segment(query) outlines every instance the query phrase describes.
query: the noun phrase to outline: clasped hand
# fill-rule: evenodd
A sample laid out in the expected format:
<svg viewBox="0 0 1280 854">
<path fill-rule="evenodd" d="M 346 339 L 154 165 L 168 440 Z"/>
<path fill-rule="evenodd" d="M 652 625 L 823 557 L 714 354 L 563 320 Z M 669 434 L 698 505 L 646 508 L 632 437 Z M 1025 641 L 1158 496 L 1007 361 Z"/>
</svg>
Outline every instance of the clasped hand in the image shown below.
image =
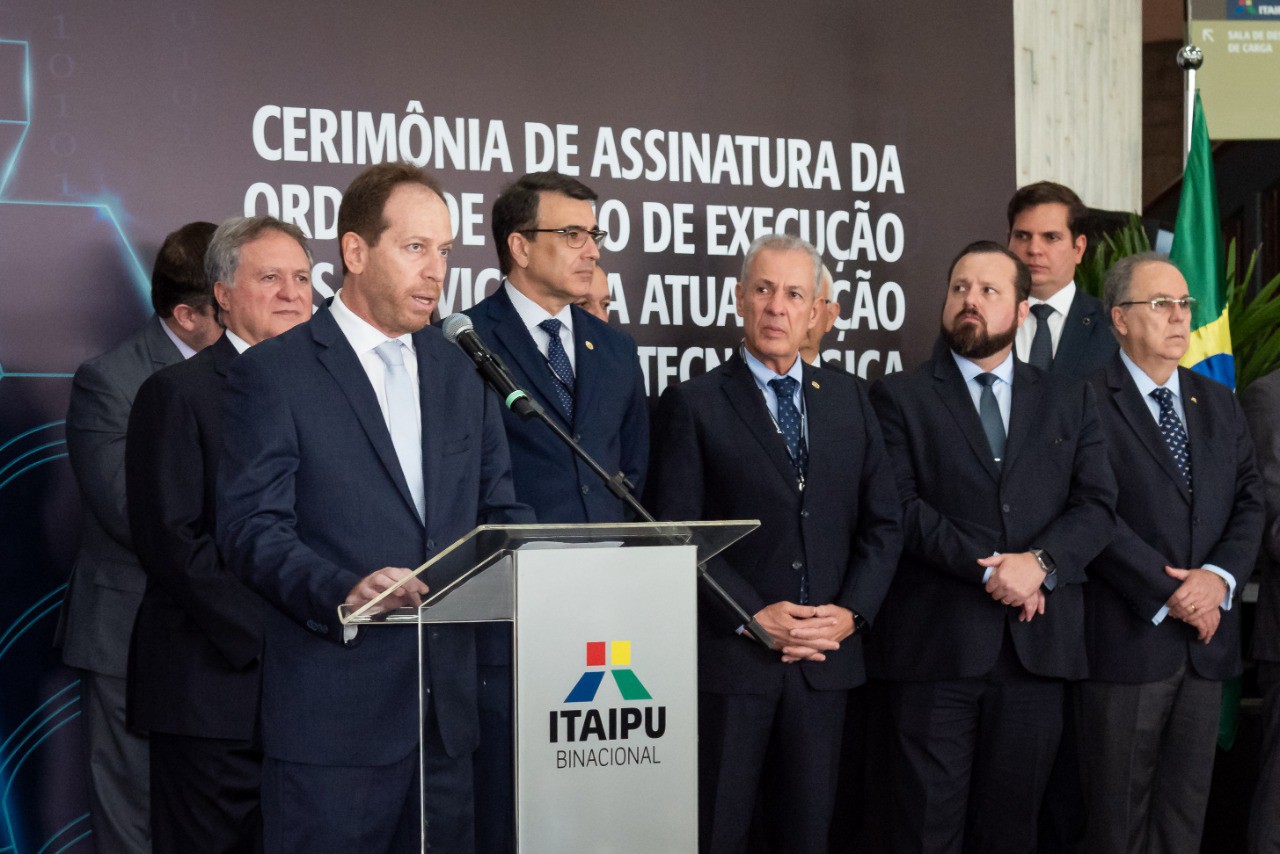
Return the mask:
<svg viewBox="0 0 1280 854">
<path fill-rule="evenodd" d="M 766 606 L 755 615 L 756 620 L 774 640 L 784 662 L 789 663 L 803 660 L 820 662 L 825 660 L 825 653 L 837 650 L 843 640 L 854 633 L 853 612 L 840 606 L 829 604 L 816 606 L 804 605 L 783 601 Z"/>
<path fill-rule="evenodd" d="M 993 569 L 983 588 L 1002 605 L 1020 608 L 1019 621 L 1026 622 L 1045 613 L 1046 597 L 1041 587 L 1045 578 L 1045 573 L 1034 555 L 1029 552 L 1000 554 L 977 560 L 978 565 Z"/>
</svg>

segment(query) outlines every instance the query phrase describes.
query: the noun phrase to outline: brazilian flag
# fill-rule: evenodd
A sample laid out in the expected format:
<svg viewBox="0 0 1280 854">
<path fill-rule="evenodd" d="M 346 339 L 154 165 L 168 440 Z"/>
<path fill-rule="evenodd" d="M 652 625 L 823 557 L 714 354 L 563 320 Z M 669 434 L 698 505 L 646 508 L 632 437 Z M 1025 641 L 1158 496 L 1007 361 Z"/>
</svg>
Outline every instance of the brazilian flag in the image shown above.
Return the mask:
<svg viewBox="0 0 1280 854">
<path fill-rule="evenodd" d="M 1225 255 L 1219 221 L 1218 202 L 1210 143 L 1200 95 L 1196 92 L 1190 150 L 1185 169 L 1170 259 L 1186 279 L 1190 295 L 1198 301 L 1192 314 L 1190 344 L 1181 365 L 1234 388 L 1235 378 L 1229 323 L 1225 276 Z"/>
</svg>

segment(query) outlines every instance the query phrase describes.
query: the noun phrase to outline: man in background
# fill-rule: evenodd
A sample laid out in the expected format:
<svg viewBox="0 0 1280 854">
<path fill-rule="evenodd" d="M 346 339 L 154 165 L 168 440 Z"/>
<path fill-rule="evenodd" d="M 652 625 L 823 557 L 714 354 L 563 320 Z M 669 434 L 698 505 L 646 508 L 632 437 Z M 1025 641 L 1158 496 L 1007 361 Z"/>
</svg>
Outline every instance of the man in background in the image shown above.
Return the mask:
<svg viewBox="0 0 1280 854">
<path fill-rule="evenodd" d="M 844 370 L 843 364 L 834 360 L 825 364 L 822 360 L 821 353 L 822 340 L 834 325 L 840 314 L 840 306 L 833 294 L 833 276 L 824 263 L 821 268 L 821 279 L 815 301 L 818 313 L 815 323 L 807 332 L 799 350 L 801 359 L 807 364 L 821 367 L 825 365 L 837 370 Z"/>
<path fill-rule="evenodd" d="M 128 683 L 130 723 L 150 736 L 152 842 L 157 854 L 260 852 L 262 833 L 260 801 L 261 748 L 258 730 L 263 602 L 226 568 L 215 546 L 215 483 L 222 446 L 223 401 L 229 364 L 245 349 L 311 318 L 311 255 L 300 229 L 268 216 L 230 218 L 215 231 L 205 259 L 226 332 L 197 356 L 153 374 L 140 388 L 130 417 L 126 448 L 127 495 L 133 542 L 148 580 L 134 631 Z"/>
<path fill-rule="evenodd" d="M 607 323 L 609 308 L 612 301 L 607 275 L 597 261 L 588 293 L 576 301 L 576 305 L 601 320 Z"/>
<path fill-rule="evenodd" d="M 156 370 L 190 357 L 213 342 L 222 333 L 213 308 L 212 285 L 204 276 L 203 257 L 215 225 L 194 221 L 165 237 L 152 271 L 151 301 L 155 312 L 135 334 L 113 349 L 81 365 L 74 376 L 66 423 L 67 453 L 85 504 L 81 541 L 58 628 L 64 663 L 81 671 L 92 822 L 96 845 L 105 852 L 150 852 L 148 745 L 146 738 L 130 730 L 126 721 L 126 679 L 129 639 L 147 580 L 135 555 L 126 511 L 125 440 L 129 414 L 139 385 Z"/>
</svg>

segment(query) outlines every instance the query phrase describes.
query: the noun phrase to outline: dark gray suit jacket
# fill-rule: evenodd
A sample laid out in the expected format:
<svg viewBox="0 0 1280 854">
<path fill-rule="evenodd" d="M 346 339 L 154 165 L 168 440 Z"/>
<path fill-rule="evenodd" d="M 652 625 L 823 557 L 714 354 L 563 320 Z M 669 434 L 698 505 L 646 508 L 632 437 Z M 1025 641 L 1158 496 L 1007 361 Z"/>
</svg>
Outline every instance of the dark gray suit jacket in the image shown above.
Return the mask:
<svg viewBox="0 0 1280 854">
<path fill-rule="evenodd" d="M 1118 344 L 1103 306 L 1100 300 L 1078 289 L 1066 318 L 1050 373 L 1085 379 L 1106 365 L 1118 350 Z"/>
<path fill-rule="evenodd" d="M 113 677 L 125 677 L 130 636 L 147 581 L 135 555 L 127 518 L 124 465 L 126 429 L 134 398 L 143 381 L 160 368 L 182 361 L 182 355 L 161 327 L 161 320 L 153 314 L 143 327 L 113 349 L 81 365 L 74 376 L 66 424 L 66 437 L 70 462 L 86 505 L 80 546 L 61 617 L 60 633 L 65 664 Z"/>
<path fill-rule="evenodd" d="M 1280 370 L 1254 381 L 1241 395 L 1241 401 L 1255 445 L 1257 465 L 1262 478 L 1265 497 L 1266 518 L 1259 564 L 1262 570 L 1252 647 L 1253 658 L 1280 663 Z"/>
</svg>

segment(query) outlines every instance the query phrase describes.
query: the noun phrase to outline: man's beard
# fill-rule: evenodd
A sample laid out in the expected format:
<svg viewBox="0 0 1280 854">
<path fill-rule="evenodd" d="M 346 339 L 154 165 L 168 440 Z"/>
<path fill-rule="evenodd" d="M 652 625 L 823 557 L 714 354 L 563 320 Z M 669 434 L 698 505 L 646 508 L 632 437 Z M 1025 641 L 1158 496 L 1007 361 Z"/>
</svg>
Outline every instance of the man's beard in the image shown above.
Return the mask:
<svg viewBox="0 0 1280 854">
<path fill-rule="evenodd" d="M 941 333 L 944 340 L 951 350 L 962 357 L 970 359 L 983 359 L 993 355 L 1010 346 L 1014 341 L 1017 330 L 1017 324 L 1012 322 L 1005 332 L 994 334 L 988 332 L 984 320 L 975 314 L 966 314 L 962 311 L 955 319 L 955 328 L 949 331 L 944 324 Z M 960 321 L 966 316 L 973 316 L 979 321 L 974 324 L 961 324 Z"/>
</svg>

